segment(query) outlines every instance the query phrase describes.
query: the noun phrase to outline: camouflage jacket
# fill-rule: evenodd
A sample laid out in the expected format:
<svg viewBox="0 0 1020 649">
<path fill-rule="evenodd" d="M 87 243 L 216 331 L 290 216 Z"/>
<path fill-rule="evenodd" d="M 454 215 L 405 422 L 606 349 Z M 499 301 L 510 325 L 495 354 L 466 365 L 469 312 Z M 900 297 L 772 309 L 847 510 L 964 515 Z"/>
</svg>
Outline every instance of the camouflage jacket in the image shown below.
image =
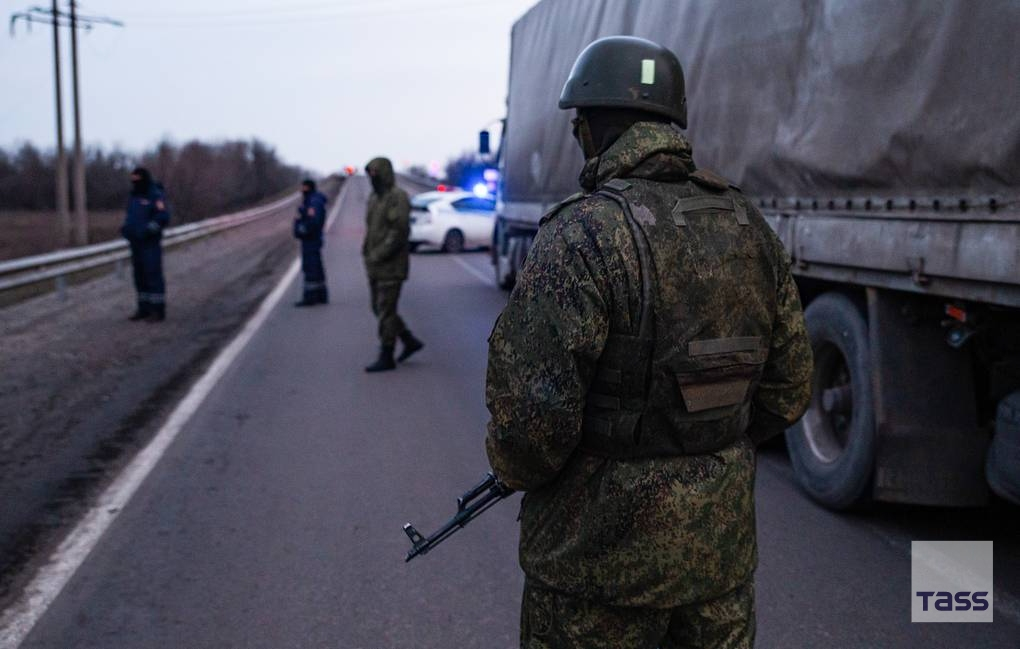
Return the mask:
<svg viewBox="0 0 1020 649">
<path fill-rule="evenodd" d="M 656 237 L 681 240 L 714 232 L 740 232 L 740 241 L 713 234 L 708 247 L 688 246 L 685 259 L 655 257 L 657 307 L 664 315 L 655 331 L 656 345 L 673 342 L 678 349 L 703 332 L 685 330 L 683 313 L 697 313 L 699 326 L 715 337 L 725 336 L 732 321 L 743 321 L 760 333 L 762 352 L 754 381 L 727 421 L 740 421 L 743 431 L 729 445 L 710 453 L 617 459 L 587 452 L 582 443 L 587 404 L 610 334 L 631 330 L 640 316 L 642 283 L 637 249 L 621 205 L 598 192 L 573 198 L 544 219 L 508 303 L 490 335 L 486 395 L 491 418 L 485 447 L 495 473 L 511 487 L 526 492 L 521 515 L 520 562 L 528 578 L 552 589 L 620 606 L 669 607 L 715 598 L 750 578 L 756 564 L 754 508 L 754 442 L 777 433 L 801 415 L 808 401 L 811 354 L 798 295 L 782 245 L 753 206 L 717 176 L 701 173 L 697 182 L 689 144 L 674 126 L 641 122 L 627 131 L 602 155 L 587 161 L 580 182 L 590 192 L 615 179 L 628 179 L 627 199 L 636 218 L 661 225 L 647 230 L 655 249 Z M 727 196 L 740 206 L 741 225 L 733 215 L 693 210 L 682 228 L 668 211 L 654 215 L 645 205 L 662 205 L 664 195 L 701 196 Z M 674 424 L 669 417 L 656 417 L 652 425 L 668 436 Z"/>
<path fill-rule="evenodd" d="M 385 158 L 376 158 L 368 163 L 368 167 L 377 173 L 382 182 L 382 193 L 372 192 L 367 204 L 365 237 L 363 242 L 362 253 L 367 273 L 371 280 L 404 280 L 408 277 L 409 255 L 410 202 L 407 193 L 396 186 L 394 173 L 390 161 Z"/>
</svg>

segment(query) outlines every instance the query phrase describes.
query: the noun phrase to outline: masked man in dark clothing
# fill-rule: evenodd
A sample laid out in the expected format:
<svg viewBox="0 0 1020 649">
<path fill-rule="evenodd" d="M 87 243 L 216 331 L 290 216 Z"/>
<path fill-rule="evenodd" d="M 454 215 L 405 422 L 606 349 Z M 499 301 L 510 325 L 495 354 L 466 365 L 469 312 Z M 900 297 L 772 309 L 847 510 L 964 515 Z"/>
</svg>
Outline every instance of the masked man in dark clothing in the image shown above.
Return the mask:
<svg viewBox="0 0 1020 649">
<path fill-rule="evenodd" d="M 323 233 L 326 217 L 326 205 L 328 201 L 325 195 L 317 191 L 315 182 L 309 179 L 302 181 L 302 203 L 297 209 L 298 215 L 294 222 L 293 228 L 294 236 L 301 241 L 302 267 L 304 276 L 303 297 L 294 306 L 302 307 L 328 303 L 328 294 L 321 252 L 323 241 Z"/>
<path fill-rule="evenodd" d="M 165 320 L 165 285 L 162 267 L 161 241 L 163 229 L 167 226 L 170 216 L 161 185 L 153 181 L 150 173 L 146 168 L 138 167 L 130 175 L 132 187 L 125 220 L 120 232 L 130 245 L 134 279 L 137 295 L 137 310 L 129 319 L 156 322 Z"/>
<path fill-rule="evenodd" d="M 395 369 L 394 350 L 396 339 L 400 337 L 403 348 L 397 360 L 401 362 L 424 347 L 423 343 L 413 336 L 397 313 L 397 304 L 402 284 L 408 276 L 409 254 L 410 202 L 407 193 L 397 187 L 391 161 L 385 158 L 375 158 L 365 167 L 373 190 L 368 202 L 366 217 L 366 231 L 362 252 L 370 286 L 372 309 L 379 322 L 378 334 L 381 344 L 379 358 L 365 369 L 368 373 Z"/>
<path fill-rule="evenodd" d="M 586 160 L 579 179 L 582 190 L 545 215 L 507 305 L 489 338 L 487 404 L 491 414 L 486 447 L 494 472 L 509 487 L 526 492 L 521 511 L 520 561 L 526 576 L 521 615 L 521 646 L 530 649 L 752 649 L 754 638 L 754 572 L 757 558 L 754 511 L 755 447 L 798 419 L 809 401 L 812 357 L 798 294 L 782 244 L 750 200 L 724 178 L 696 166 L 686 136 L 686 104 L 682 69 L 674 54 L 652 42 L 629 36 L 597 40 L 581 54 L 563 89 L 559 106 L 577 109 L 574 133 Z"/>
</svg>

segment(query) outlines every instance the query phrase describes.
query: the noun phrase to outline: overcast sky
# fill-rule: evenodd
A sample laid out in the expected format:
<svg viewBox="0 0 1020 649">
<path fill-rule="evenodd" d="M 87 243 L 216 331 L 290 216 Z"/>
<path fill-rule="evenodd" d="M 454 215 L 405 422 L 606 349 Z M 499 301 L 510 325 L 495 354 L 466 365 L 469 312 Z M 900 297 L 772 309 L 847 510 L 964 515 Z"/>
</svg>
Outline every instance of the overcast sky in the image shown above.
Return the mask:
<svg viewBox="0 0 1020 649">
<path fill-rule="evenodd" d="M 389 155 L 397 165 L 443 163 L 450 156 L 476 147 L 478 129 L 503 115 L 508 73 L 510 28 L 537 0 L 180 0 L 157 2 L 122 0 L 82 0 L 81 14 L 110 16 L 126 23 L 123 28 L 100 25 L 80 37 L 83 130 L 86 144 L 140 151 L 166 136 L 175 140 L 259 137 L 273 145 L 285 160 L 326 173 L 350 163 L 359 167 L 376 155 Z M 0 35 L 0 146 L 8 147 L 27 140 L 48 148 L 55 144 L 52 37 L 49 26 L 17 24 L 13 38 L 9 32 Z M 63 29 L 65 93 L 65 143 L 71 145 L 69 37 Z M 0 0 L 3 21 L 35 4 L 50 5 L 44 0 Z"/>
</svg>

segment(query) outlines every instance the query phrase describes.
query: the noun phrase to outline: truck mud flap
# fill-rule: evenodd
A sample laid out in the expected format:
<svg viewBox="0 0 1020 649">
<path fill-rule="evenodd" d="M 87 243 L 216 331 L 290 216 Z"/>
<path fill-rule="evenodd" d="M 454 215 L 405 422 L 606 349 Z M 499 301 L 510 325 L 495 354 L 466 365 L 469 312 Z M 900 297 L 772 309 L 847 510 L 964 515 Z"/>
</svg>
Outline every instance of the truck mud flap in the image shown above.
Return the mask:
<svg viewBox="0 0 1020 649">
<path fill-rule="evenodd" d="M 988 491 L 984 468 L 990 437 L 979 426 L 975 400 L 974 378 L 969 355 L 965 351 L 952 349 L 945 342 L 945 333 L 936 320 L 920 316 L 932 303 L 905 293 L 868 288 L 867 294 L 878 444 L 873 490 L 875 500 L 946 506 L 977 506 L 987 503 Z"/>
</svg>

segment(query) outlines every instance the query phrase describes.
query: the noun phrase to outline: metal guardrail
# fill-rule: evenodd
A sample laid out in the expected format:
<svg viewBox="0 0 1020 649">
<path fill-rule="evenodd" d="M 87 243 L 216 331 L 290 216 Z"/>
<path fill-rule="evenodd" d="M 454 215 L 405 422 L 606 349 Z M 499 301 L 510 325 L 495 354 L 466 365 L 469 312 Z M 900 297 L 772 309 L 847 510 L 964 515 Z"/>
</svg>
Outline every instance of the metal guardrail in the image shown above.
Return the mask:
<svg viewBox="0 0 1020 649">
<path fill-rule="evenodd" d="M 105 266 L 115 265 L 131 256 L 127 241 L 119 240 L 0 262 L 0 306 L 18 301 L 13 293 L 27 293 L 36 294 L 44 291 L 31 290 L 46 282 L 54 281 L 54 289 L 62 293 L 69 278 L 97 271 Z M 230 214 L 164 229 L 162 245 L 166 248 L 176 246 L 215 233 L 247 224 L 273 214 L 290 203 L 296 203 L 298 195 L 294 194 L 270 203 Z"/>
</svg>

